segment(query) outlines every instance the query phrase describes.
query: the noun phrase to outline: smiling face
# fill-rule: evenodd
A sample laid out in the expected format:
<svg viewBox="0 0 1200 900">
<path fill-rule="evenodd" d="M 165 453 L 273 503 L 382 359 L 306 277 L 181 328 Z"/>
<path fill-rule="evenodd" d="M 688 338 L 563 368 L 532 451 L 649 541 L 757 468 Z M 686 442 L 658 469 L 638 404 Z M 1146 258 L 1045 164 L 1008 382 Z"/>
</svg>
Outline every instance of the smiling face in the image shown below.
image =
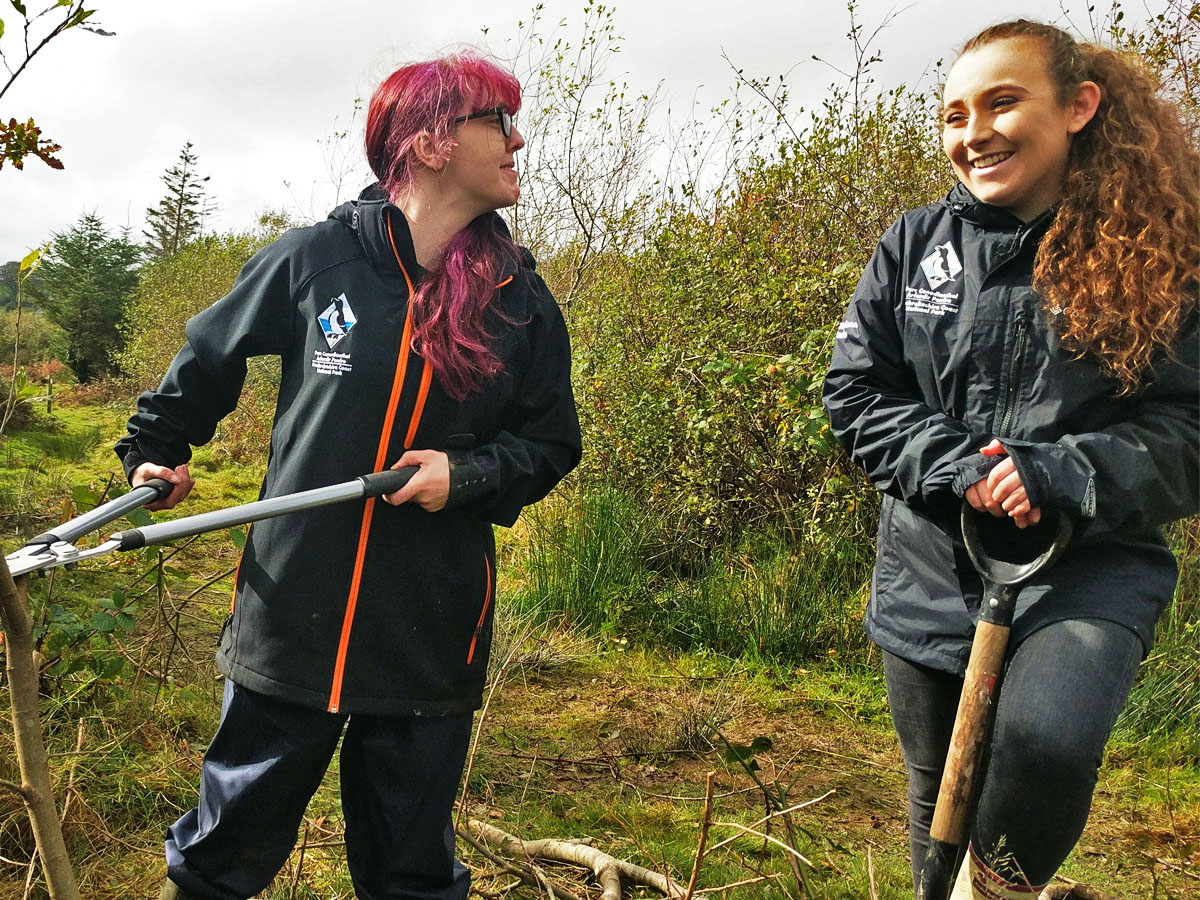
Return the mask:
<svg viewBox="0 0 1200 900">
<path fill-rule="evenodd" d="M 1062 189 L 1072 137 L 1094 116 L 1099 100 L 1099 88 L 1092 82 L 1082 82 L 1063 104 L 1048 70 L 1046 54 L 1039 40 L 1021 37 L 994 41 L 964 53 L 954 64 L 944 88 L 942 118 L 943 148 L 958 178 L 979 200 L 1008 210 L 1024 221 L 1030 221 L 1054 205 Z"/>
<path fill-rule="evenodd" d="M 439 176 L 444 188 L 452 185 L 464 202 L 471 207 L 475 215 L 514 205 L 519 197 L 518 177 L 515 163 L 515 153 L 524 146 L 524 140 L 514 122 L 510 136 L 505 137 L 498 116 L 491 115 L 484 117 L 471 119 L 458 125 L 455 135 L 456 144 Z M 464 109 L 459 114 L 465 116 L 477 110 Z"/>
</svg>

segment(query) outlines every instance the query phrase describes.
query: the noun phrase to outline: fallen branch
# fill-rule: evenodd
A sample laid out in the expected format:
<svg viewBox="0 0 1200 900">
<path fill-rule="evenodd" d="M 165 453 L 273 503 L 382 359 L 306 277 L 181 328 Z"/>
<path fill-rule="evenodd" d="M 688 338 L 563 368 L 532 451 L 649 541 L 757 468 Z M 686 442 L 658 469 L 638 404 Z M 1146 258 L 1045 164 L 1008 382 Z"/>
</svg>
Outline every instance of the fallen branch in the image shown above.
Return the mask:
<svg viewBox="0 0 1200 900">
<path fill-rule="evenodd" d="M 539 870 L 519 865 L 502 858 L 483 844 L 466 830 L 456 829 L 457 836 L 463 840 L 483 856 L 500 867 L 504 871 L 517 876 L 527 883 L 544 889 L 551 898 L 557 897 L 563 900 L 582 900 L 578 896 L 548 878 Z"/>
<path fill-rule="evenodd" d="M 621 900 L 621 878 L 639 885 L 650 887 L 671 898 L 682 897 L 686 890 L 668 877 L 612 856 L 585 844 L 549 838 L 530 841 L 524 841 L 494 826 L 471 818 L 468 825 L 481 839 L 506 854 L 531 859 L 537 858 L 582 866 L 591 870 L 603 888 L 602 900 Z"/>
<path fill-rule="evenodd" d="M 823 801 L 836 793 L 836 789 L 832 789 L 821 796 L 792 806 L 783 810 L 775 811 L 751 824 L 750 829 L 756 828 L 771 821 L 775 818 L 807 807 Z M 714 851 L 738 840 L 743 835 L 740 833 L 711 846 L 707 852 Z M 739 825 L 729 825 L 727 827 L 745 828 Z M 760 833 L 752 830 L 753 835 Z"/>
<path fill-rule="evenodd" d="M 760 838 L 781 848 L 789 855 L 789 859 L 793 858 L 805 864 L 815 870 L 814 864 L 802 854 L 786 843 L 761 832 L 737 823 L 729 822 L 714 822 L 713 825 L 717 827 L 733 828 L 739 832 L 734 838 L 746 835 Z M 734 839 L 728 839 L 710 849 L 730 843 Z"/>
<path fill-rule="evenodd" d="M 1146 857 L 1150 859 L 1155 863 L 1176 872 L 1181 875 L 1196 880 L 1200 880 L 1200 876 L 1189 870 L 1170 860 L 1146 855 Z"/>
<path fill-rule="evenodd" d="M 704 893 L 709 895 L 726 892 L 732 889 L 749 885 L 757 884 L 774 879 L 779 879 L 787 877 L 785 873 L 771 873 L 763 875 L 759 875 L 755 877 L 741 880 L 723 885 L 706 889 Z"/>
</svg>

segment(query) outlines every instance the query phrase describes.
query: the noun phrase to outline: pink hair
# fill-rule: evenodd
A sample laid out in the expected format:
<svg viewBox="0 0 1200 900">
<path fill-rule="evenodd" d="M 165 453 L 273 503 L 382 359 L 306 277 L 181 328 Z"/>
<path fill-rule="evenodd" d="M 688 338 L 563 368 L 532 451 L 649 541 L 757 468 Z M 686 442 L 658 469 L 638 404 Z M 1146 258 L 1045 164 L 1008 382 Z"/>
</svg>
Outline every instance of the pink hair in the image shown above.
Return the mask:
<svg viewBox="0 0 1200 900">
<path fill-rule="evenodd" d="M 519 252 L 498 216 L 488 213 L 477 217 L 451 239 L 438 266 L 419 283 L 412 299 L 413 348 L 431 364 L 443 389 L 452 397 L 460 400 L 504 369 L 490 347 L 485 317 L 497 291 L 497 283 L 505 260 L 517 260 Z M 502 104 L 514 115 L 520 106 L 520 86 L 516 77 L 474 52 L 466 51 L 431 61 L 407 65 L 390 74 L 374 92 L 368 108 L 365 139 L 367 158 L 381 188 L 393 201 L 409 190 L 421 165 L 413 150 L 413 142 L 421 132 L 429 132 L 438 148 L 447 152 L 454 146 L 456 125 L 453 121 L 463 109 L 474 111 Z"/>
</svg>

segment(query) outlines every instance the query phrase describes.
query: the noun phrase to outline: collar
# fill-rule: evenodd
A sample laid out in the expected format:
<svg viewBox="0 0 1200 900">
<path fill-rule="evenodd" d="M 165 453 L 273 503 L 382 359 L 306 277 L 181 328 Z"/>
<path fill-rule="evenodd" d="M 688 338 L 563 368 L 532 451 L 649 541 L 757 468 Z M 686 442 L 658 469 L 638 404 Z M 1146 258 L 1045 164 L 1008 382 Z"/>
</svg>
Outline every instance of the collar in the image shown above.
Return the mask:
<svg viewBox="0 0 1200 900">
<path fill-rule="evenodd" d="M 414 286 L 425 273 L 417 262 L 409 225 L 401 209 L 391 202 L 377 184 L 372 184 L 363 190 L 357 199 L 341 205 L 330 214 L 330 218 L 341 221 L 355 231 L 372 267 L 385 277 Z M 534 269 L 534 259 L 526 248 L 519 248 L 518 256 L 504 259 L 500 269 L 499 283 L 514 278 L 521 268 Z M 493 212 L 489 214 L 507 237 L 510 233 L 502 217 Z"/>
<path fill-rule="evenodd" d="M 342 221 L 355 231 L 372 267 L 383 276 L 401 281 L 411 289 L 423 273 L 417 262 L 408 223 L 400 209 L 390 202 L 377 185 L 373 184 L 364 190 L 357 199 L 336 209 L 330 216 Z"/>
<path fill-rule="evenodd" d="M 988 229 L 1032 233 L 1045 230 L 1057 211 L 1055 206 L 1044 212 L 1028 224 L 1006 209 L 983 202 L 974 196 L 962 183 L 958 181 L 941 202 L 952 214 L 972 223 Z"/>
</svg>

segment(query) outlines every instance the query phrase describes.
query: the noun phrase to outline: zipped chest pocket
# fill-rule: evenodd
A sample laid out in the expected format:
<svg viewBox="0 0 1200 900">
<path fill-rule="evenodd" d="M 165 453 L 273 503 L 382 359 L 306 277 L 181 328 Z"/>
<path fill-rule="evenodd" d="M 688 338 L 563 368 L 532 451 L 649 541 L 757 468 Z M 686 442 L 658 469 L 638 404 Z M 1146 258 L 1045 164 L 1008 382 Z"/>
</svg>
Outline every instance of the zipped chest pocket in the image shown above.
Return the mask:
<svg viewBox="0 0 1200 900">
<path fill-rule="evenodd" d="M 995 432 L 1001 437 L 1010 434 L 1016 414 L 1023 386 L 1023 373 L 1030 342 L 1030 326 L 1028 313 L 1023 310 L 1017 314 L 1011 348 L 1005 363 L 1000 399 L 1000 406 L 997 412 Z"/>
</svg>

